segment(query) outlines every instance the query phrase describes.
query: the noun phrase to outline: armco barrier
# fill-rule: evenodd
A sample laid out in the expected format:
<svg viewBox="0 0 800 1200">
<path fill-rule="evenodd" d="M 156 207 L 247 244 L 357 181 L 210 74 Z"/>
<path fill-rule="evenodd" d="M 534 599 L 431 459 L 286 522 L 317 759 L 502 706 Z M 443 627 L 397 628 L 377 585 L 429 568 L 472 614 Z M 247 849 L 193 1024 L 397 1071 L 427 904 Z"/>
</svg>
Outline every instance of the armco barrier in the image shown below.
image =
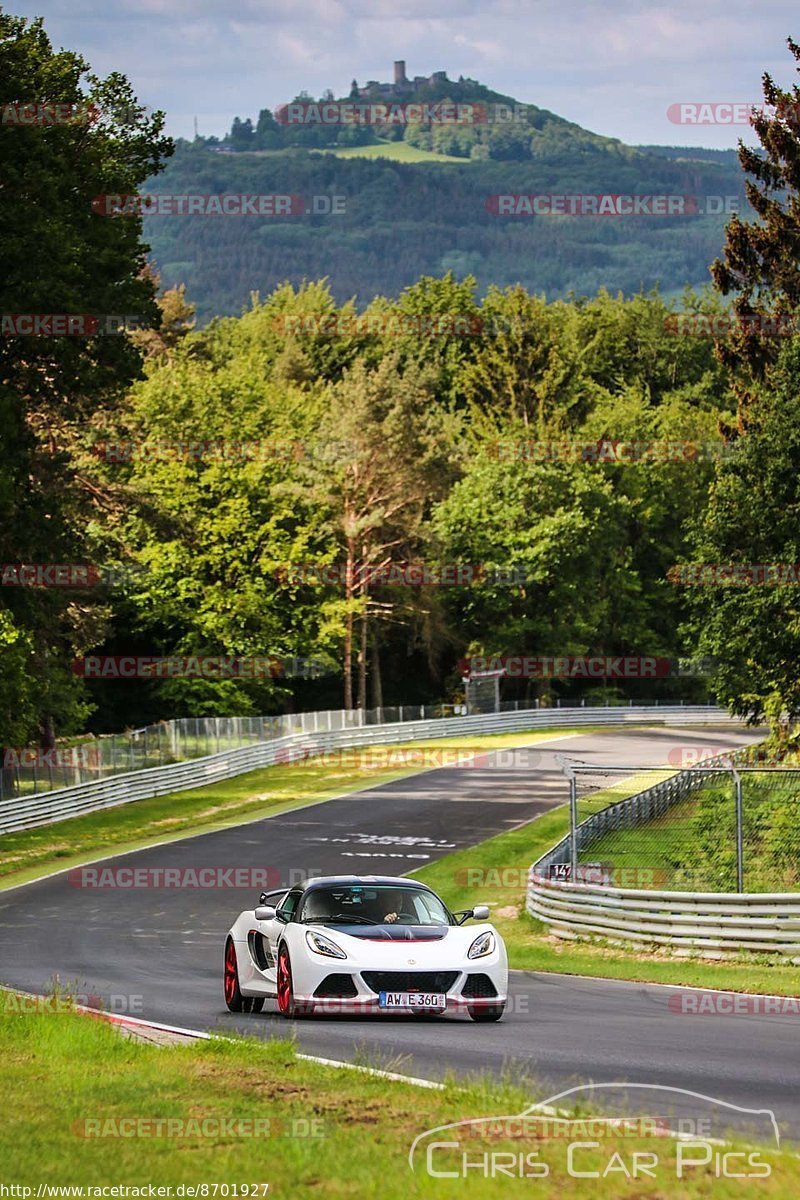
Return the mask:
<svg viewBox="0 0 800 1200">
<path fill-rule="evenodd" d="M 665 945 L 713 956 L 744 950 L 800 956 L 800 893 L 750 894 L 662 892 L 535 880 L 531 872 L 527 909 L 531 915 L 545 922 L 556 936 L 587 936 L 645 944 Z"/>
<path fill-rule="evenodd" d="M 616 726 L 637 723 L 673 725 L 706 724 L 729 724 L 732 720 L 727 711 L 711 706 L 682 706 L 660 707 L 641 706 L 635 707 L 536 709 L 374 725 L 311 734 L 301 733 L 284 736 L 200 758 L 124 774 L 42 794 L 12 797 L 0 803 L 0 834 L 43 825 L 96 810 L 146 798 L 199 787 L 269 765 L 329 749 L 397 743 L 469 734 L 534 731 L 561 727 Z"/>
<path fill-rule="evenodd" d="M 570 837 L 565 838 L 530 867 L 526 905 L 527 913 L 547 924 L 554 935 L 567 938 L 584 937 L 643 944 L 670 946 L 682 952 L 721 957 L 743 950 L 800 956 L 800 893 L 714 893 L 646 890 L 549 879 L 550 866 L 571 862 Z M 599 833 L 644 823 L 664 813 L 666 809 L 700 786 L 704 777 L 701 771 L 690 769 L 594 814 L 578 826 L 578 852 Z M 736 754 L 705 760 L 703 766 L 721 765 Z"/>
</svg>

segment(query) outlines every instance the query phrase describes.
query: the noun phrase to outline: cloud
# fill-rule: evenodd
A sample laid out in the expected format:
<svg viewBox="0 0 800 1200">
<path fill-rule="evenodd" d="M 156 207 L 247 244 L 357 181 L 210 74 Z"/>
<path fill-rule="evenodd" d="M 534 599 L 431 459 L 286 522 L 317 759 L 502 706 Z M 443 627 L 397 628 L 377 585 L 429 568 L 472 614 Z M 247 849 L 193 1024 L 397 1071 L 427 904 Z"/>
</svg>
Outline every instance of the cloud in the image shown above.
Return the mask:
<svg viewBox="0 0 800 1200">
<path fill-rule="evenodd" d="M 240 0 L 233 9 L 227 0 L 120 0 L 111 6 L 96 0 L 16 0 L 15 10 L 26 17 L 41 13 L 53 43 L 79 49 L 100 74 L 117 69 L 127 74 L 144 103 L 167 110 L 169 132 L 191 137 L 193 115 L 198 114 L 201 132 L 223 134 L 235 115 L 255 117 L 262 107 L 272 108 L 304 89 L 318 96 L 327 87 L 346 95 L 352 79 L 391 79 L 393 59 L 405 57 L 410 75 L 445 69 L 453 79 L 464 73 L 518 99 L 555 111 L 591 129 L 633 143 L 733 146 L 746 128 L 676 126 L 666 119 L 668 105 L 682 101 L 752 101 L 761 97 L 760 78 L 766 68 L 783 84 L 795 82 L 785 41 L 796 19 L 796 0 L 702 0 L 665 0 L 645 5 L 639 0 L 619 0 L 612 6 L 589 0 L 318 0 Z"/>
</svg>

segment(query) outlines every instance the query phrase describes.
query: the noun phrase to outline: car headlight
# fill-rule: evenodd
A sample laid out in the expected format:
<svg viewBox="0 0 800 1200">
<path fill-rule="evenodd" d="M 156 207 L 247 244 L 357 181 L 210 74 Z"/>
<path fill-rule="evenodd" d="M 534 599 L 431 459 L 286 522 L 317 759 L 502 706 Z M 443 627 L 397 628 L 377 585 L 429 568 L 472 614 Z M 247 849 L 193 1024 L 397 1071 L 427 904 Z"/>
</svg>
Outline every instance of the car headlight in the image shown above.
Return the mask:
<svg viewBox="0 0 800 1200">
<path fill-rule="evenodd" d="M 322 955 L 338 959 L 344 959 L 348 956 L 333 941 L 314 931 L 306 931 L 306 941 L 310 948 L 315 952 Z"/>
<path fill-rule="evenodd" d="M 493 932 L 487 931 L 478 936 L 472 943 L 466 956 L 470 959 L 476 959 L 490 954 L 495 948 L 495 938 Z"/>
</svg>

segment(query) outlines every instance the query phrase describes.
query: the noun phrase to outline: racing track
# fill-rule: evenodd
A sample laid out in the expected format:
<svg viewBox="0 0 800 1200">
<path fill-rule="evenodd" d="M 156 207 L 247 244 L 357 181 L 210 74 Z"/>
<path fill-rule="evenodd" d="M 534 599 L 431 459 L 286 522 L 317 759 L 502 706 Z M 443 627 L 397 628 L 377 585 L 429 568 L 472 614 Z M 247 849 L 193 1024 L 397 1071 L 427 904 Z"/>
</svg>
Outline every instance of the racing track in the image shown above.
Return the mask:
<svg viewBox="0 0 800 1200">
<path fill-rule="evenodd" d="M 667 1007 L 673 989 L 555 975 L 513 972 L 510 1010 L 499 1024 L 477 1026 L 467 1019 L 322 1018 L 294 1023 L 299 1050 L 345 1061 L 358 1053 L 418 1077 L 437 1078 L 446 1070 L 499 1072 L 508 1067 L 554 1092 L 587 1081 L 624 1080 L 686 1088 L 745 1106 L 773 1108 L 782 1127 L 800 1136 L 799 1050 L 800 1016 L 682 1015 Z M 497 768 L 435 770 L 301 810 L 117 857 L 113 864 L 146 867 L 269 867 L 287 883 L 297 872 L 402 874 L 457 848 L 466 847 L 526 821 L 567 798 L 566 785 L 553 759 L 556 752 L 569 753 L 590 761 L 653 765 L 665 762 L 669 748 L 680 745 L 731 747 L 759 737 L 754 732 L 695 729 L 615 730 L 566 738 L 532 747 L 539 762 L 526 771 Z M 289 1026 L 271 1010 L 256 1016 L 232 1016 L 222 1002 L 221 965 L 224 934 L 236 914 L 256 900 L 253 889 L 100 890 L 75 887 L 63 873 L 0 894 L 0 981 L 42 993 L 54 975 L 104 997 L 128 997 L 134 1016 L 190 1028 L 286 1037 Z"/>
</svg>

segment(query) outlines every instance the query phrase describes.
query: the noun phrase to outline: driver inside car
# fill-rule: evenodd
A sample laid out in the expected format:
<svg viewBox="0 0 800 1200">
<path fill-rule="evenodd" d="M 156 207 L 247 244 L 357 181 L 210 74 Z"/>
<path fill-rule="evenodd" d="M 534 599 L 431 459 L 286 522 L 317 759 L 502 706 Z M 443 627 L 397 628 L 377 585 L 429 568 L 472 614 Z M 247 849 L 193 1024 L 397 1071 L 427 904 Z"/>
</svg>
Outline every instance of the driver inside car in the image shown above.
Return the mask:
<svg viewBox="0 0 800 1200">
<path fill-rule="evenodd" d="M 413 911 L 409 911 L 406 906 L 408 902 L 405 895 L 401 890 L 393 894 L 387 892 L 382 897 L 383 906 L 387 909 L 381 920 L 385 923 L 395 923 L 401 919 L 408 923 L 417 923 L 417 916 Z"/>
</svg>

